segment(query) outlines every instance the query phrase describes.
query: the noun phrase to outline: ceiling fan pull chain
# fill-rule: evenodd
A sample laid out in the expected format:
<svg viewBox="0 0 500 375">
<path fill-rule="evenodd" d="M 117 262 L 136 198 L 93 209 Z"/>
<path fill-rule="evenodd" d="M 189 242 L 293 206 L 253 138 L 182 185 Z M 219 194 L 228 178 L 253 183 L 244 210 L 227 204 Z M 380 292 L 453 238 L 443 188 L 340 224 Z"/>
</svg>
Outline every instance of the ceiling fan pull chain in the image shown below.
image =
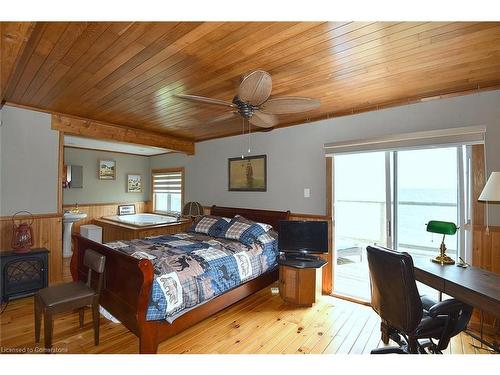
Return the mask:
<svg viewBox="0 0 500 375">
<path fill-rule="evenodd" d="M 251 130 L 251 125 L 249 121 L 248 122 L 248 154 L 250 154 L 251 150 L 251 143 L 250 145 L 251 139 L 251 134 L 250 136 Z"/>
<path fill-rule="evenodd" d="M 245 120 L 243 116 L 242 118 L 242 143 L 243 141 L 242 153 L 241 158 L 244 159 L 244 155 L 245 139 L 244 137 L 245 133 Z"/>
</svg>

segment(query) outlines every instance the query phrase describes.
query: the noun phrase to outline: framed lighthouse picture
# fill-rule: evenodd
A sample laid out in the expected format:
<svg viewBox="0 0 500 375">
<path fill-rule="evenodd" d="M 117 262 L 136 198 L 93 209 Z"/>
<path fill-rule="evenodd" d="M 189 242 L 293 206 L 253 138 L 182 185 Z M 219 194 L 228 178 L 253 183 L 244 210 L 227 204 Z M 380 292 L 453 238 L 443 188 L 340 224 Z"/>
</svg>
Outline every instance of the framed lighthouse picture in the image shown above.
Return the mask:
<svg viewBox="0 0 500 375">
<path fill-rule="evenodd" d="M 255 156 L 230 158 L 228 160 L 228 191 L 258 191 L 263 192 L 267 191 L 267 160 L 266 155 L 259 155 Z"/>
</svg>

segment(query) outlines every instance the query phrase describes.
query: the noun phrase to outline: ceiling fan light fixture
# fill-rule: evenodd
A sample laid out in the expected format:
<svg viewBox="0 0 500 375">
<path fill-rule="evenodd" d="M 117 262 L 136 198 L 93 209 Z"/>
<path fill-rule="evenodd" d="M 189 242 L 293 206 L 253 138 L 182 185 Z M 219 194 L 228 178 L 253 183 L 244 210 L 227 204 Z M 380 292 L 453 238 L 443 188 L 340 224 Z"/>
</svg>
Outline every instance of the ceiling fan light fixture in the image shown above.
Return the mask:
<svg viewBox="0 0 500 375">
<path fill-rule="evenodd" d="M 278 97 L 269 99 L 272 89 L 272 80 L 270 74 L 262 70 L 257 70 L 249 73 L 242 78 L 237 95 L 233 97 L 232 102 L 192 95 L 177 94 L 176 97 L 180 98 L 204 103 L 230 107 L 232 112 L 231 114 L 224 114 L 209 122 L 211 123 L 228 120 L 236 114 L 249 121 L 249 123 L 262 128 L 271 128 L 279 123 L 278 119 L 275 115 L 304 112 L 314 110 L 320 106 L 320 102 L 314 99 L 305 97 Z"/>
</svg>

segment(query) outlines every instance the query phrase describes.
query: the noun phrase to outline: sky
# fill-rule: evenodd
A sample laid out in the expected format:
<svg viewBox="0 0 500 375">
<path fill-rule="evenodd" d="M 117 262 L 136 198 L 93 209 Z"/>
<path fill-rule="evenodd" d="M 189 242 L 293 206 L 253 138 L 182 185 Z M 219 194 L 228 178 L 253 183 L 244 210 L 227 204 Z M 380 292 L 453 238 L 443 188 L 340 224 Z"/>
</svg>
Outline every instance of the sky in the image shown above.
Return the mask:
<svg viewBox="0 0 500 375">
<path fill-rule="evenodd" d="M 457 150 L 455 146 L 451 148 L 438 148 L 419 150 L 397 151 L 398 165 L 398 189 L 444 189 L 456 192 L 457 184 Z M 335 156 L 334 160 L 335 186 L 335 200 L 346 200 L 369 200 L 384 201 L 386 185 L 385 176 L 385 152 L 371 152 L 365 153 L 342 155 Z"/>
</svg>

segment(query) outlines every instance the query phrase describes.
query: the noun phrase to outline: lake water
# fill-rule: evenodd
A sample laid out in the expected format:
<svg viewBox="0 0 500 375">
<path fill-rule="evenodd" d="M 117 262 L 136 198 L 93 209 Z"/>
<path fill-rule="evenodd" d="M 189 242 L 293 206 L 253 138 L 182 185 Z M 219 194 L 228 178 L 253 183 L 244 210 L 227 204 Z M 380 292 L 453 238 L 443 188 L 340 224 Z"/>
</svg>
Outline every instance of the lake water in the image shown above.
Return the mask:
<svg viewBox="0 0 500 375">
<path fill-rule="evenodd" d="M 431 220 L 439 220 L 457 223 L 458 214 L 457 209 L 457 192 L 449 189 L 400 189 L 398 200 L 398 219 L 397 236 L 399 249 L 411 249 L 417 248 L 424 251 L 434 251 L 438 248 L 441 241 L 441 236 L 426 231 L 426 223 Z M 336 235 L 336 249 L 354 246 L 367 246 L 364 244 L 375 244 L 386 245 L 385 202 L 367 202 L 335 201 Z M 445 243 L 450 250 L 457 250 L 457 235 L 452 236 L 446 236 Z"/>
</svg>

